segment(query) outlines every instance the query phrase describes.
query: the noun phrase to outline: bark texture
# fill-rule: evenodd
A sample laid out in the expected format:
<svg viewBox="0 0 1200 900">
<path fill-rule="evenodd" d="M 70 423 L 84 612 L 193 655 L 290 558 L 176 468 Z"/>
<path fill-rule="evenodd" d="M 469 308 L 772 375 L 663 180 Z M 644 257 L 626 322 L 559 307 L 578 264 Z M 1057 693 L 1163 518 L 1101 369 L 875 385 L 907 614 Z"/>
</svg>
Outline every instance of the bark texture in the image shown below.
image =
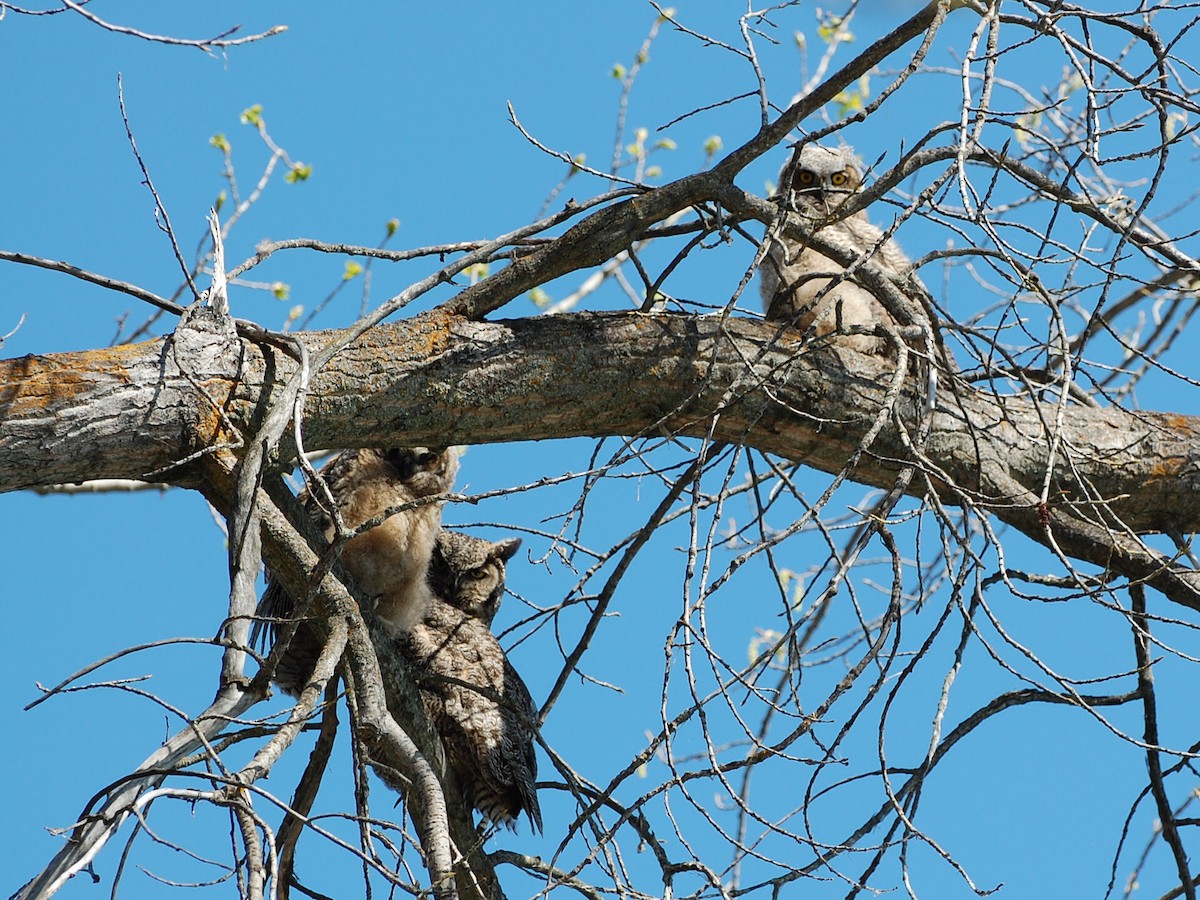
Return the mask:
<svg viewBox="0 0 1200 900">
<path fill-rule="evenodd" d="M 915 455 L 909 442 L 927 403 L 924 378 L 911 377 L 875 439 L 866 447 L 863 439 L 886 402 L 892 374 L 881 362 L 843 350 L 801 344 L 793 333 L 753 320 L 642 313 L 586 314 L 495 322 L 466 320 L 444 310 L 370 330 L 312 375 L 303 426 L 307 449 L 432 443 L 476 443 L 609 435 L 710 434 L 832 473 L 856 460 L 850 476 L 866 484 L 889 488 L 901 467 L 914 464 L 926 477 L 911 480 L 911 493 L 937 488 L 945 503 L 971 503 L 1066 553 L 1151 583 L 1178 601 L 1200 608 L 1200 592 L 1191 572 L 1147 551 L 1134 536 L 1149 532 L 1189 533 L 1200 530 L 1200 419 L 1174 414 L 1066 407 L 1021 396 L 1004 398 L 949 381 L 939 388 L 923 454 Z M 250 432 L 273 388 L 295 370 L 295 362 L 275 347 L 238 338 L 210 316 L 191 316 L 169 337 L 128 347 L 0 361 L 0 490 L 11 490 L 100 478 L 148 478 L 196 487 L 199 455 L 214 445 L 235 446 Z M 300 335 L 312 354 L 338 338 L 337 331 Z"/>
<path fill-rule="evenodd" d="M 630 313 L 577 315 L 484 323 L 432 315 L 374 329 L 314 375 L 308 393 L 304 431 L 308 449 L 443 441 L 474 443 L 656 433 L 704 434 L 716 415 L 715 437 L 749 445 L 831 473 L 841 470 L 883 402 L 889 372 L 864 356 L 801 346 L 792 336 L 762 322 Z M 186 484 L 191 466 L 179 464 L 219 439 L 237 440 L 229 428 L 248 429 L 267 390 L 295 366 L 280 351 L 234 340 L 225 331 L 183 329 L 175 336 L 126 347 L 0 361 L 0 491 L 103 478 L 139 478 L 158 473 L 161 480 Z M 1066 411 L 1053 464 L 1055 492 L 1064 503 L 1082 501 L 1088 485 L 1132 531 L 1200 530 L 1200 419 L 1183 415 L 1070 406 Z M 1000 398 L 959 385 L 941 386 L 926 453 L 944 478 L 987 501 L 1003 504 L 1012 482 L 1038 491 L 1048 464 L 1057 408 L 1024 397 Z M 889 487 L 894 473 L 910 457 L 898 429 L 889 425 L 867 451 L 874 460 L 853 473 L 863 483 Z M 911 427 L 924 401 L 924 383 L 914 383 L 901 405 Z M 303 335 L 313 349 L 336 337 L 332 331 Z M 187 344 L 188 364 L 179 366 L 174 350 Z"/>
</svg>

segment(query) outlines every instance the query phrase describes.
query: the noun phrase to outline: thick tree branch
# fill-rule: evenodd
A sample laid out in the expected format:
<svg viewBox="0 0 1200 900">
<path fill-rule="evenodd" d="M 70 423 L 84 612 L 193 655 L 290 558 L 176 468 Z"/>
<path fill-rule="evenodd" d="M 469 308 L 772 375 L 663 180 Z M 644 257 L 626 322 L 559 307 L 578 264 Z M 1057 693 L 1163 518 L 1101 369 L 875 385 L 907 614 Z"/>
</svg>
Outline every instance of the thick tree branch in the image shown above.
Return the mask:
<svg viewBox="0 0 1200 900">
<path fill-rule="evenodd" d="M 757 321 L 663 314 L 586 314 L 500 322 L 471 322 L 439 312 L 370 331 L 312 376 L 304 425 L 305 440 L 314 448 L 430 442 L 495 442 L 588 436 L 710 433 L 718 440 L 748 445 L 830 473 L 840 472 L 883 402 L 889 374 L 881 361 L 798 341 L 796 335 Z M 1043 543 L 1053 540 L 1064 552 L 1152 584 L 1179 602 L 1200 607 L 1193 574 L 1145 549 L 1136 533 L 1200 531 L 1200 420 L 1182 415 L 1070 407 L 1053 461 L 1051 504 L 1038 503 L 1050 453 L 1055 404 L 979 393 L 960 385 L 942 390 L 921 465 L 950 501 L 983 507 Z M 270 346 L 230 345 L 198 331 L 134 346 L 0 361 L 0 491 L 97 478 L 157 478 L 188 486 L 195 475 L 189 461 L 223 439 L 223 421 L 213 404 L 239 429 L 251 421 L 265 388 L 290 374 L 295 362 Z M 901 428 L 884 428 L 853 479 L 886 488 L 911 455 Z M 923 383 L 901 399 L 902 419 L 914 423 L 925 393 Z M 312 353 L 339 337 L 335 331 L 301 334 Z M 166 352 L 178 339 L 192 342 L 187 354 Z M 175 361 L 193 360 L 185 374 Z"/>
</svg>

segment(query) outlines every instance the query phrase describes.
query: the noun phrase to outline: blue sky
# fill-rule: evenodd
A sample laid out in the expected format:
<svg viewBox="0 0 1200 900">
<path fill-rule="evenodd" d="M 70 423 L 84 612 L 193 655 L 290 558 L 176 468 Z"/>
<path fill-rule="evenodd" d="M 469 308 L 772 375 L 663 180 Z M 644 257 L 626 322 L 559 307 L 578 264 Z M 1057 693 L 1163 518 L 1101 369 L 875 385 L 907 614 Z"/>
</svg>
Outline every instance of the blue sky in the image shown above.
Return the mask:
<svg viewBox="0 0 1200 900">
<path fill-rule="evenodd" d="M 375 245 L 393 217 L 401 223 L 391 246 L 406 247 L 490 237 L 531 221 L 565 173 L 565 165 L 533 148 L 508 121 L 507 102 L 537 139 L 604 169 L 612 150 L 620 89 L 612 66 L 630 65 L 655 16 L 644 2 L 429 5 L 425 4 L 102 4 L 96 14 L 149 32 L 196 37 L 240 23 L 247 33 L 286 23 L 286 34 L 218 57 L 107 33 L 73 15 L 0 20 L 0 179 L 0 247 L 57 259 L 169 294 L 180 274 L 127 141 L 116 96 L 119 72 L 131 128 L 188 257 L 205 231 L 204 215 L 225 185 L 212 134 L 228 137 L 243 193 L 256 181 L 267 152 L 239 114 L 259 103 L 272 138 L 313 172 L 303 185 L 273 180 L 230 237 L 226 258 L 240 262 L 261 240 L 297 237 Z M 223 536 L 198 495 L 179 492 L 0 499 L 0 546 L 11 618 L 0 665 L 0 711 L 7 723 L 0 761 L 11 779 L 0 841 L 7 848 L 4 886 L 13 891 L 51 856 L 61 840 L 44 829 L 69 826 L 89 796 L 134 766 L 180 725 L 169 711 L 132 691 L 148 689 L 182 710 L 200 711 L 216 689 L 218 653 L 208 646 L 174 645 L 126 657 L 84 680 L 113 683 L 21 711 L 46 686 L 123 647 L 170 638 L 213 635 L 223 617 L 228 586 Z M 1128 806 L 1145 783 L 1143 756 L 1083 712 L 1027 707 L 1006 712 L 953 754 L 922 797 L 919 824 L 967 867 L 981 889 L 1005 882 L 1004 897 L 1100 896 Z M 664 660 L 670 657 L 669 709 L 687 702 L 670 631 L 696 595 L 685 583 L 686 518 L 663 532 L 632 571 L 584 666 L 593 683 L 573 678 L 545 728 L 546 740 L 580 773 L 604 785 L 660 728 Z M 6 357 L 101 347 L 148 315 L 133 301 L 42 270 L 0 264 L 0 334 L 27 319 L 3 347 Z M 518 529 L 529 552 L 510 565 L 510 596 L 497 624 L 507 629 L 530 612 L 568 598 L 577 578 L 562 559 L 541 560 L 582 487 L 578 482 L 472 506 L 449 507 L 444 519 L 495 537 Z M 702 106 L 753 88 L 749 66 L 729 53 L 664 29 L 632 91 L 625 142 Z M 986 597 L 1009 634 L 1073 678 L 1106 675 L 1130 642 L 1121 619 L 1093 603 L 1050 604 L 1021 600 L 996 587 Z M 866 160 L 892 160 L 931 123 L 955 118 L 960 95 L 953 77 L 931 75 L 847 135 Z M 310 311 L 341 282 L 343 258 L 291 252 L 260 266 L 250 279 L 289 285 L 286 299 L 246 287 L 231 296 L 235 314 L 278 328 L 296 305 Z M 476 493 L 587 468 L 594 441 L 474 447 L 464 457 L 459 489 Z M 781 628 L 779 596 L 761 566 L 747 567 L 707 604 L 705 619 L 714 648 L 739 664 L 758 629 Z M 919 761 L 954 644 L 943 635 L 926 665 L 896 690 L 886 736 L 894 761 Z M 655 153 L 666 180 L 698 169 L 713 134 L 731 149 L 755 133 L 759 113 L 752 99 L 685 119 L 664 132 L 677 148 Z M 661 497 L 661 483 L 632 463 L 591 499 L 582 542 L 601 550 L 642 523 Z M 759 44 L 775 102 L 785 105 L 801 79 L 793 32 L 819 47 L 813 5 L 803 4 L 778 15 L 780 45 Z M 744 244 L 697 258 L 674 289 L 677 295 L 720 305 L 735 288 L 754 249 Z M 561 661 L 553 629 L 518 626 L 506 640 L 537 701 L 550 689 Z M 975 643 L 954 687 L 949 724 L 1014 681 Z M 1159 675 L 1168 745 L 1191 744 L 1188 670 L 1168 654 Z M 814 836 L 833 842 L 880 798 L 876 783 L 813 804 Z M 227 827 L 210 810 L 156 809 L 170 838 L 220 854 Z M 675 794 L 656 825 L 674 852 L 681 846 L 666 816 L 720 868 L 728 857 L 687 800 Z M 807 775 L 779 765 L 756 775 L 755 802 L 779 818 L 798 806 Z M 736 45 L 738 5 L 681 0 L 676 7 L 687 26 Z M 912 848 L 919 897 L 970 897 L 967 885 L 926 847 Z M 499 844 L 550 857 L 573 811 L 562 795 L 543 792 L 547 834 L 500 838 Z M 312 840 L 298 871 L 327 893 L 358 867 Z M 855 19 L 855 51 L 920 6 L 873 2 Z M 372 267 L 368 303 L 375 305 L 427 271 L 426 263 Z M 134 859 L 166 877 L 201 877 L 184 861 L 141 838 Z M 313 327 L 336 327 L 352 321 L 364 296 L 361 276 L 334 300 Z M 61 897 L 107 895 L 125 831 L 96 866 L 102 885 L 78 877 Z M 1142 406 L 1196 412 L 1196 391 L 1176 383 L 1139 396 Z M 866 615 L 881 613 L 887 566 L 877 564 L 854 579 Z M 349 807 L 345 747 L 319 801 L 327 812 Z M 955 68 L 970 26 L 955 22 L 935 49 L 930 64 Z M 824 545 L 804 534 L 781 551 L 782 564 L 802 573 Z M 785 157 L 780 150 L 745 171 L 741 185 L 761 193 Z M 1170 879 L 1170 861 L 1158 845 L 1141 876 L 1148 895 Z M 946 237 L 910 222 L 899 237 L 914 258 Z M 307 753 L 301 748 L 265 785 L 286 795 Z M 640 888 L 654 890 L 654 867 L 627 847 L 626 862 Z M 1008 74 L 1052 84 L 1061 62 L 1051 59 Z M 627 802 L 664 775 L 658 759 L 620 795 Z M 126 894 L 157 897 L 168 889 L 130 871 Z M 571 647 L 585 618 L 579 608 L 562 616 L 562 644 Z M 807 897 L 845 896 L 837 880 L 791 888 Z M 586 308 L 623 308 L 629 303 L 610 283 Z M 753 512 L 745 500 L 731 503 L 720 526 L 745 525 Z M 854 627 L 848 601 L 827 622 L 831 637 Z M 838 494 L 833 509 L 861 506 L 867 491 L 850 485 Z M 604 184 L 580 176 L 559 197 L 597 194 Z M 1142 812 L 1130 827 L 1133 847 L 1149 840 L 1152 817 Z M 1014 536 L 1014 565 L 1046 565 Z M 1138 735 L 1137 710 L 1116 710 L 1111 722 Z M 928 630 L 939 609 L 926 607 L 910 626 L 913 636 Z M 845 748 L 868 767 L 875 749 L 869 740 Z M 815 498 L 829 478 L 809 474 L 801 488 Z M 513 876 L 511 897 L 533 894 L 533 882 Z M 537 308 L 522 297 L 503 316 L 532 315 Z M 547 289 L 557 300 L 580 282 L 569 277 Z M 697 802 L 712 810 L 714 785 L 697 786 Z M 1195 640 L 1184 630 L 1167 637 L 1195 653 Z M 722 548 L 713 558 L 719 572 L 734 554 Z M 844 871 L 859 874 L 866 861 L 850 858 Z M 994 299 L 969 297 L 967 312 Z M 1171 362 L 1195 375 L 1194 359 Z M 559 778 L 543 758 L 542 778 Z"/>
</svg>

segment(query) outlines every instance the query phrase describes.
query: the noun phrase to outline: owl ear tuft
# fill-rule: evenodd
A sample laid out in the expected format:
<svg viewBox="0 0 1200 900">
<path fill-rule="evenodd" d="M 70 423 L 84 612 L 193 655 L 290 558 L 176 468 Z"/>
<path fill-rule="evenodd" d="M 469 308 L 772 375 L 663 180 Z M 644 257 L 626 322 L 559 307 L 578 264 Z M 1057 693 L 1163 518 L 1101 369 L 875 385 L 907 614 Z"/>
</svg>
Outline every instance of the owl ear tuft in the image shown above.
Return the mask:
<svg viewBox="0 0 1200 900">
<path fill-rule="evenodd" d="M 510 559 L 515 555 L 522 543 L 522 539 L 518 537 L 503 540 L 494 544 L 492 555 L 499 558 L 502 562 Z"/>
</svg>

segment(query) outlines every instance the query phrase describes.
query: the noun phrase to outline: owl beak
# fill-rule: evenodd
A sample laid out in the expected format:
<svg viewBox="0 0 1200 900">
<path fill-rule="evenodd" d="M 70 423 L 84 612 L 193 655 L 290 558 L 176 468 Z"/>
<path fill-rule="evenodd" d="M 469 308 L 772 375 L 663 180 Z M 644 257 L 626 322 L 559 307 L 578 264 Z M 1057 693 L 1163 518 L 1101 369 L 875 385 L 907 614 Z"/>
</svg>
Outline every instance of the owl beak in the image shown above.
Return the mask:
<svg viewBox="0 0 1200 900">
<path fill-rule="evenodd" d="M 814 205 L 827 215 L 833 211 L 837 204 L 834 201 L 835 198 L 827 191 L 821 189 L 812 191 L 809 195 Z"/>
<path fill-rule="evenodd" d="M 848 190 L 835 188 L 831 190 L 821 192 L 818 196 L 819 202 L 827 215 L 831 215 L 849 200 L 852 192 Z"/>
<path fill-rule="evenodd" d="M 802 197 L 807 201 L 819 206 L 823 207 L 827 205 L 826 193 L 822 187 L 811 187 L 806 189 L 796 190 L 794 196 Z"/>
</svg>

